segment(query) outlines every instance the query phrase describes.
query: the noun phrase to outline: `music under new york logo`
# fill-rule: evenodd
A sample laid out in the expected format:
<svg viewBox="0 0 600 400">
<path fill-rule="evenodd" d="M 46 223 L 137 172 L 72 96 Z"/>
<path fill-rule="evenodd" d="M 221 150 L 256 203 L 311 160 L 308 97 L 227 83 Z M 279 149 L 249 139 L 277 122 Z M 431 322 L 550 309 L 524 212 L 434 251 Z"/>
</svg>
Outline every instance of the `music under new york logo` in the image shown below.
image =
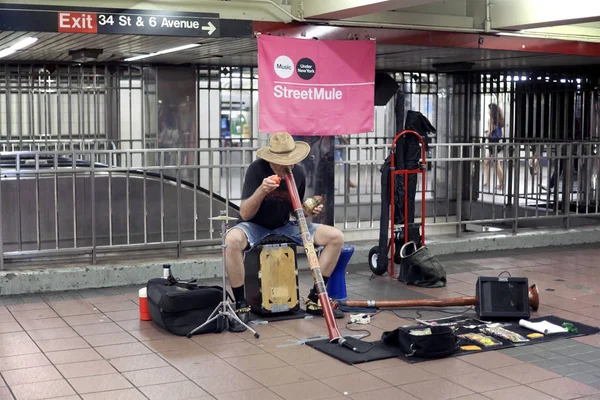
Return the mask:
<svg viewBox="0 0 600 400">
<path fill-rule="evenodd" d="M 343 96 L 342 91 L 328 84 L 294 83 L 295 82 L 274 81 L 275 85 L 273 89 L 275 98 L 310 100 L 341 100 Z M 274 70 L 278 77 L 282 79 L 288 79 L 295 74 L 303 80 L 308 81 L 316 76 L 317 68 L 315 63 L 312 59 L 304 57 L 294 64 L 293 60 L 287 56 L 283 55 L 276 58 L 274 65 Z"/>
</svg>

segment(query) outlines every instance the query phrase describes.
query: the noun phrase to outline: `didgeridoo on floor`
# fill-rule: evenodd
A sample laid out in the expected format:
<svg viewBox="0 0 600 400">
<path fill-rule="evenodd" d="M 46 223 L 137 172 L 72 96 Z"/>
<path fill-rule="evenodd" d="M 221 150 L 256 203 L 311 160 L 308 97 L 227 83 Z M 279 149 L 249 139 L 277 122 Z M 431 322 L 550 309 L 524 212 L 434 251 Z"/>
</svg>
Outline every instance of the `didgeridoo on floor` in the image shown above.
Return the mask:
<svg viewBox="0 0 600 400">
<path fill-rule="evenodd" d="M 399 300 L 353 300 L 337 301 L 341 305 L 351 307 L 374 308 L 399 308 L 422 307 L 438 307 L 467 306 L 476 305 L 478 300 L 475 296 L 466 296 L 464 297 L 433 299 Z M 528 290 L 529 304 L 533 311 L 537 311 L 539 307 L 539 291 L 536 285 L 532 284 Z"/>
</svg>

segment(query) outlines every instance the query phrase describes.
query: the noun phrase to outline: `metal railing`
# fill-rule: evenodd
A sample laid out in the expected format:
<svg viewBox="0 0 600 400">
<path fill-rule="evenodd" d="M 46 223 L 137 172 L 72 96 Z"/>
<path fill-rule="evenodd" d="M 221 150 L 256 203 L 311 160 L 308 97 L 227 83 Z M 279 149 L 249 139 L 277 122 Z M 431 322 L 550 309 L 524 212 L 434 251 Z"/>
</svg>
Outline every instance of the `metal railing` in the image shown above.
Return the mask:
<svg viewBox="0 0 600 400">
<path fill-rule="evenodd" d="M 98 255 L 125 251 L 174 250 L 178 256 L 205 248 L 213 249 L 220 240 L 209 218 L 225 207 L 233 214 L 240 202 L 244 174 L 249 164 L 254 160 L 256 148 L 133 149 L 115 150 L 96 147 L 50 149 L 30 151 L 4 151 L 1 158 L 0 173 L 2 252 L 7 261 L 45 257 L 82 255 L 96 261 Z M 597 152 L 600 142 L 579 143 L 501 143 L 431 144 L 427 164 L 426 196 L 428 225 L 455 227 L 457 236 L 474 227 L 493 227 L 514 232 L 534 226 L 551 226 L 566 228 L 584 224 L 598 224 L 600 214 L 597 182 L 600 162 Z M 389 145 L 367 145 L 339 146 L 348 156 L 336 161 L 335 222 L 344 231 L 378 229 L 381 206 L 381 166 L 389 152 Z M 484 187 L 487 165 L 490 171 L 488 188 Z M 502 188 L 496 188 L 499 174 L 503 175 Z M 417 194 L 423 189 L 417 179 Z"/>
<path fill-rule="evenodd" d="M 540 223 L 559 218 L 564 220 L 564 227 L 572 226 L 573 219 L 595 217 L 599 210 L 597 185 L 600 166 L 597 142 L 579 143 L 505 143 L 431 144 L 429 153 L 426 186 L 427 216 L 435 226 L 454 225 L 459 235 L 467 225 L 485 224 L 506 225 L 515 233 L 520 221 L 535 220 Z M 351 208 L 360 215 L 375 214 L 375 219 L 358 218 L 351 222 L 343 220 L 343 229 L 356 229 L 373 228 L 377 226 L 379 210 L 372 211 L 381 199 L 380 168 L 384 156 L 390 152 L 388 146 L 359 145 L 345 150 L 364 154 L 358 160 L 338 161 L 338 169 L 344 172 L 336 174 L 336 194 L 343 198 L 339 210 L 348 216 L 347 208 Z M 418 179 L 416 193 L 424 189 Z M 356 188 L 350 188 L 349 180 L 356 184 Z M 369 162 L 368 155 L 375 156 Z M 523 226 L 532 226 L 530 221 Z M 599 223 L 595 220 L 589 223 Z"/>
<path fill-rule="evenodd" d="M 98 140 L 86 139 L 74 141 L 58 140 L 46 140 L 42 139 L 38 140 L 29 140 L 8 141 L 0 143 L 0 148 L 3 153 L 12 152 L 36 152 L 86 150 L 90 151 L 99 150 L 114 150 L 118 148 L 115 142 L 107 140 Z"/>
</svg>

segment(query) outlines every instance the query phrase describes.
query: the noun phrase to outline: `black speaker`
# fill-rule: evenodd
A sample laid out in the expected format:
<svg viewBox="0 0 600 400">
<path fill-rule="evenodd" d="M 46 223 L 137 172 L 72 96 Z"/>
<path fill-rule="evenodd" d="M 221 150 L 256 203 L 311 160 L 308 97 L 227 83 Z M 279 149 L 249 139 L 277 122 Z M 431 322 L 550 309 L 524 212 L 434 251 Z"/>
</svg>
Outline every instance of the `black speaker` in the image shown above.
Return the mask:
<svg viewBox="0 0 600 400">
<path fill-rule="evenodd" d="M 480 319 L 501 319 L 505 320 L 516 319 L 528 319 L 530 316 L 529 291 L 528 278 L 524 277 L 479 277 L 476 286 L 476 313 Z"/>
<path fill-rule="evenodd" d="M 399 86 L 393 77 L 385 73 L 376 73 L 375 80 L 375 106 L 385 106 L 391 99 L 398 90 Z"/>
</svg>

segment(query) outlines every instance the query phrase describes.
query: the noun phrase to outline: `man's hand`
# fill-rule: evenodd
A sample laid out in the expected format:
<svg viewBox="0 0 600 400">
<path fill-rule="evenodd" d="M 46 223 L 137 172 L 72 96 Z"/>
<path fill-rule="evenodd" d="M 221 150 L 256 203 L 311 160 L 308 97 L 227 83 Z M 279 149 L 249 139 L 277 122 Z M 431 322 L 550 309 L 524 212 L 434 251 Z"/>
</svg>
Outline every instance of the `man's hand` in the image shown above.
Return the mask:
<svg viewBox="0 0 600 400">
<path fill-rule="evenodd" d="M 261 185 L 258 189 L 265 195 L 273 191 L 279 187 L 279 184 L 274 181 L 268 177 L 264 179 L 263 180 Z"/>
<path fill-rule="evenodd" d="M 279 184 L 275 183 L 270 177 L 264 178 L 261 184 L 254 192 L 254 194 L 247 199 L 242 201 L 240 208 L 240 216 L 242 220 L 247 221 L 251 219 L 255 216 L 259 209 L 261 204 L 267 195 L 279 187 Z"/>
<path fill-rule="evenodd" d="M 315 216 L 319 215 L 323 208 L 323 205 L 321 204 L 319 205 L 313 209 L 313 211 L 312 215 Z"/>
</svg>

